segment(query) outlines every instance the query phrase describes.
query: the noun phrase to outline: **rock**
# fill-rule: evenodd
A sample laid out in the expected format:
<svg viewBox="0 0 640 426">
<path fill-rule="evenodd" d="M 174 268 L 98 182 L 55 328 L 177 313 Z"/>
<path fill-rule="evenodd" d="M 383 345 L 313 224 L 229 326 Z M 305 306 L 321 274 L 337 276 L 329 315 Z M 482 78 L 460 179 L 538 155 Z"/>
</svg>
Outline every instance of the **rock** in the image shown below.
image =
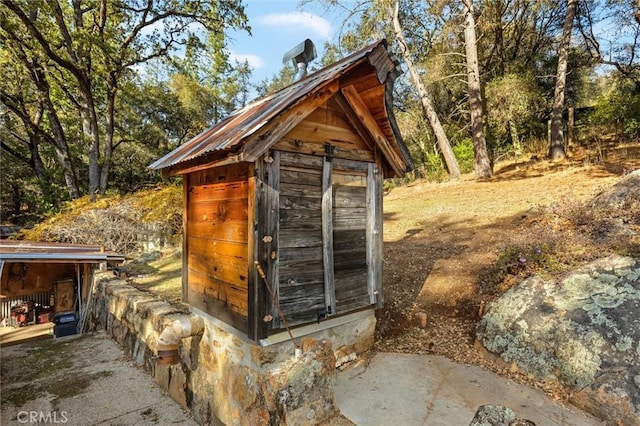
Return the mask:
<svg viewBox="0 0 640 426">
<path fill-rule="evenodd" d="M 601 212 L 596 217 L 599 227 L 594 236 L 597 243 L 608 242 L 613 245 L 617 241 L 635 242 L 636 247 L 640 242 L 638 232 L 640 205 L 640 169 L 628 174 L 610 188 L 598 194 L 588 205 L 589 209 L 593 212 Z"/>
<path fill-rule="evenodd" d="M 605 367 L 592 384 L 571 397 L 571 402 L 589 412 L 603 419 L 616 419 L 618 425 L 640 425 L 640 419 L 638 415 L 638 408 L 640 404 L 640 387 L 635 382 L 640 370 L 640 366 L 623 368 Z"/>
<path fill-rule="evenodd" d="M 591 207 L 596 208 L 619 208 L 628 203 L 636 203 L 640 202 L 640 170 L 636 170 L 628 174 L 618 182 L 610 188 L 598 194 L 591 203 Z"/>
<path fill-rule="evenodd" d="M 592 263 L 559 281 L 532 277 L 513 287 L 489 306 L 477 329 L 477 337 L 486 349 L 541 380 L 557 381 L 573 391 L 575 404 L 602 418 L 625 419 L 624 425 L 640 425 L 640 389 L 634 380 L 640 373 L 640 318 L 637 313 L 640 309 L 640 261 L 629 257 L 612 256 Z"/>
<path fill-rule="evenodd" d="M 469 426 L 535 426 L 535 423 L 528 420 L 517 419 L 515 412 L 507 407 L 495 405 L 483 405 L 478 408 Z"/>
<path fill-rule="evenodd" d="M 428 317 L 426 313 L 424 312 L 419 312 L 416 314 L 416 318 L 420 328 L 424 329 L 427 327 Z"/>
</svg>

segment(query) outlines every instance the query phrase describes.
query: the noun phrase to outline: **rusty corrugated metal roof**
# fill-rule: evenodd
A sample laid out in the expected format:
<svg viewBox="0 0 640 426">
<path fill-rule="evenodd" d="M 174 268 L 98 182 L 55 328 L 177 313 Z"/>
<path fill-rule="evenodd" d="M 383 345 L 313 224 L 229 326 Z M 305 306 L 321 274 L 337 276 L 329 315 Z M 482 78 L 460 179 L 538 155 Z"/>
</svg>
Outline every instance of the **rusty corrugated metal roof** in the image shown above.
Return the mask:
<svg viewBox="0 0 640 426">
<path fill-rule="evenodd" d="M 347 72 L 368 59 L 368 55 L 373 52 L 379 46 L 383 44 L 386 52 L 386 40 L 381 40 L 366 47 L 321 70 L 317 71 L 269 96 L 259 99 L 236 111 L 226 118 L 151 164 L 150 169 L 160 170 L 180 164 L 214 152 L 234 152 L 241 147 L 245 140 L 255 134 L 275 117 L 295 104 L 300 100 L 328 85 Z M 383 83 L 386 76 L 378 75 L 378 79 Z M 378 70 L 385 73 L 390 70 Z"/>
<path fill-rule="evenodd" d="M 82 263 L 119 262 L 125 261 L 123 256 L 113 251 L 108 251 L 98 245 L 67 244 L 65 243 L 42 242 L 19 240 L 2 240 L 0 243 L 0 261 L 15 262 L 57 262 L 66 261 L 71 263 L 78 262 Z"/>
</svg>

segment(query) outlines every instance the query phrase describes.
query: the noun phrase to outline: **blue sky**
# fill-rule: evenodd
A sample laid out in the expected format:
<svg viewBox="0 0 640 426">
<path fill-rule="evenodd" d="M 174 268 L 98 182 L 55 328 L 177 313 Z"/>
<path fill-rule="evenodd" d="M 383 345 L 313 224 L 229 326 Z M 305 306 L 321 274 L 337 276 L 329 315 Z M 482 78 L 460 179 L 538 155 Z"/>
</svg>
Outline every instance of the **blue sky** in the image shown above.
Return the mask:
<svg viewBox="0 0 640 426">
<path fill-rule="evenodd" d="M 322 6 L 315 4 L 308 4 L 300 8 L 298 0 L 250 0 L 245 3 L 246 11 L 252 31 L 251 37 L 245 32 L 235 32 L 228 34 L 231 39 L 228 48 L 231 58 L 241 61 L 247 60 L 253 69 L 252 82 L 257 83 L 278 73 L 282 67 L 282 58 L 284 54 L 296 45 L 309 37 L 314 43 L 320 58 L 326 40 L 333 40 L 342 23 L 339 13 L 334 12 L 327 14 Z M 318 65 L 320 61 L 316 60 L 313 64 Z"/>
</svg>

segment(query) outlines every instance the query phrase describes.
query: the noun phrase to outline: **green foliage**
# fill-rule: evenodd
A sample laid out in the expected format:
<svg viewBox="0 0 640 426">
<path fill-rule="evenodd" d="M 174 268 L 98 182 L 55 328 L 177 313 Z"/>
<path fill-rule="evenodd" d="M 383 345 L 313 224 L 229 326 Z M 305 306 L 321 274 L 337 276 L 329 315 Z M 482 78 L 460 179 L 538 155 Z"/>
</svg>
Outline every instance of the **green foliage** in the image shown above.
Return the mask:
<svg viewBox="0 0 640 426">
<path fill-rule="evenodd" d="M 601 83 L 605 87 L 603 92 L 596 100 L 593 113 L 589 117 L 592 124 L 614 130 L 621 138 L 632 139 L 640 137 L 640 94 L 636 89 L 634 85 L 630 82 L 613 77 L 608 77 Z"/>
<path fill-rule="evenodd" d="M 524 74 L 515 74 L 511 73 L 501 77 L 497 77 L 486 85 L 486 95 L 488 132 L 491 136 L 491 148 L 494 158 L 503 153 L 512 152 L 519 156 L 523 151 L 523 141 L 531 138 L 536 129 L 535 124 L 543 114 L 545 109 L 545 103 L 541 90 L 534 77 Z"/>
<path fill-rule="evenodd" d="M 464 138 L 455 145 L 452 149 L 456 158 L 458 161 L 460 169 L 462 173 L 468 173 L 473 171 L 475 166 L 474 157 L 474 150 L 473 141 L 469 138 Z"/>
<path fill-rule="evenodd" d="M 63 199 L 74 199 L 87 192 L 92 198 L 105 193 L 112 178 L 118 190 L 125 191 L 135 186 L 131 180 L 150 177 L 139 170 L 147 167 L 141 162 L 179 142 L 227 114 L 239 103 L 246 102 L 248 70 L 247 64 L 230 65 L 226 50 L 225 29 L 249 30 L 243 4 L 239 1 L 169 0 L 142 2 L 134 0 L 96 2 L 92 0 L 64 1 L 59 0 L 43 1 L 16 0 L 0 4 L 0 43 L 0 102 L 13 124 L 10 132 L 2 135 L 2 151 L 31 167 L 28 174 L 42 182 L 40 190 L 52 209 L 57 208 L 58 197 L 50 196 L 50 188 L 67 187 L 67 193 Z M 186 57 L 173 89 L 167 86 L 166 77 L 171 75 L 170 56 L 182 49 L 186 45 Z M 155 79 L 138 78 L 148 65 Z M 123 164 L 137 170 L 132 174 Z M 198 31 L 193 30 L 193 23 L 198 23 Z M 127 153 L 118 153 L 125 146 Z"/>
</svg>

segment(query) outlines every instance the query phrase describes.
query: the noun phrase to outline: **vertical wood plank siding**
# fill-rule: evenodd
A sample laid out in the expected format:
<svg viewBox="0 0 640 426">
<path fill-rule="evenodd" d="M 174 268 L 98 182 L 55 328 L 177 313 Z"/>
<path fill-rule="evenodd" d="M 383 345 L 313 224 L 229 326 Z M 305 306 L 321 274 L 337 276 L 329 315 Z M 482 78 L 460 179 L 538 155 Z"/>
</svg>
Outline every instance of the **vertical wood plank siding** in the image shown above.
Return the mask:
<svg viewBox="0 0 640 426">
<path fill-rule="evenodd" d="M 256 162 L 255 193 L 256 216 L 255 229 L 255 259 L 259 262 L 265 273 L 267 281 L 277 301 L 278 297 L 278 278 L 281 253 L 279 249 L 279 213 L 280 191 L 280 154 L 277 150 L 272 153 L 268 152 Z M 257 280 L 251 306 L 253 322 L 251 326 L 253 330 L 249 337 L 256 339 L 264 338 L 268 335 L 270 327 L 279 327 L 280 321 L 273 299 L 259 276 L 255 275 Z M 274 319 L 270 322 L 265 320 L 266 315 L 271 315 Z"/>
<path fill-rule="evenodd" d="M 375 163 L 370 163 L 367 178 L 367 250 L 368 282 L 370 302 L 378 307 L 382 307 L 384 300 L 382 288 L 383 234 L 383 229 L 382 184 L 382 174 Z"/>
<path fill-rule="evenodd" d="M 332 162 L 332 158 L 328 154 L 324 156 L 322 176 L 322 230 L 323 248 L 322 252 L 324 269 L 324 285 L 325 307 L 325 315 L 332 315 L 336 313 L 336 297 L 334 283 L 334 268 L 333 213 L 333 204 L 334 202 L 332 180 L 333 173 Z M 326 147 L 331 150 L 330 145 Z"/>
</svg>

